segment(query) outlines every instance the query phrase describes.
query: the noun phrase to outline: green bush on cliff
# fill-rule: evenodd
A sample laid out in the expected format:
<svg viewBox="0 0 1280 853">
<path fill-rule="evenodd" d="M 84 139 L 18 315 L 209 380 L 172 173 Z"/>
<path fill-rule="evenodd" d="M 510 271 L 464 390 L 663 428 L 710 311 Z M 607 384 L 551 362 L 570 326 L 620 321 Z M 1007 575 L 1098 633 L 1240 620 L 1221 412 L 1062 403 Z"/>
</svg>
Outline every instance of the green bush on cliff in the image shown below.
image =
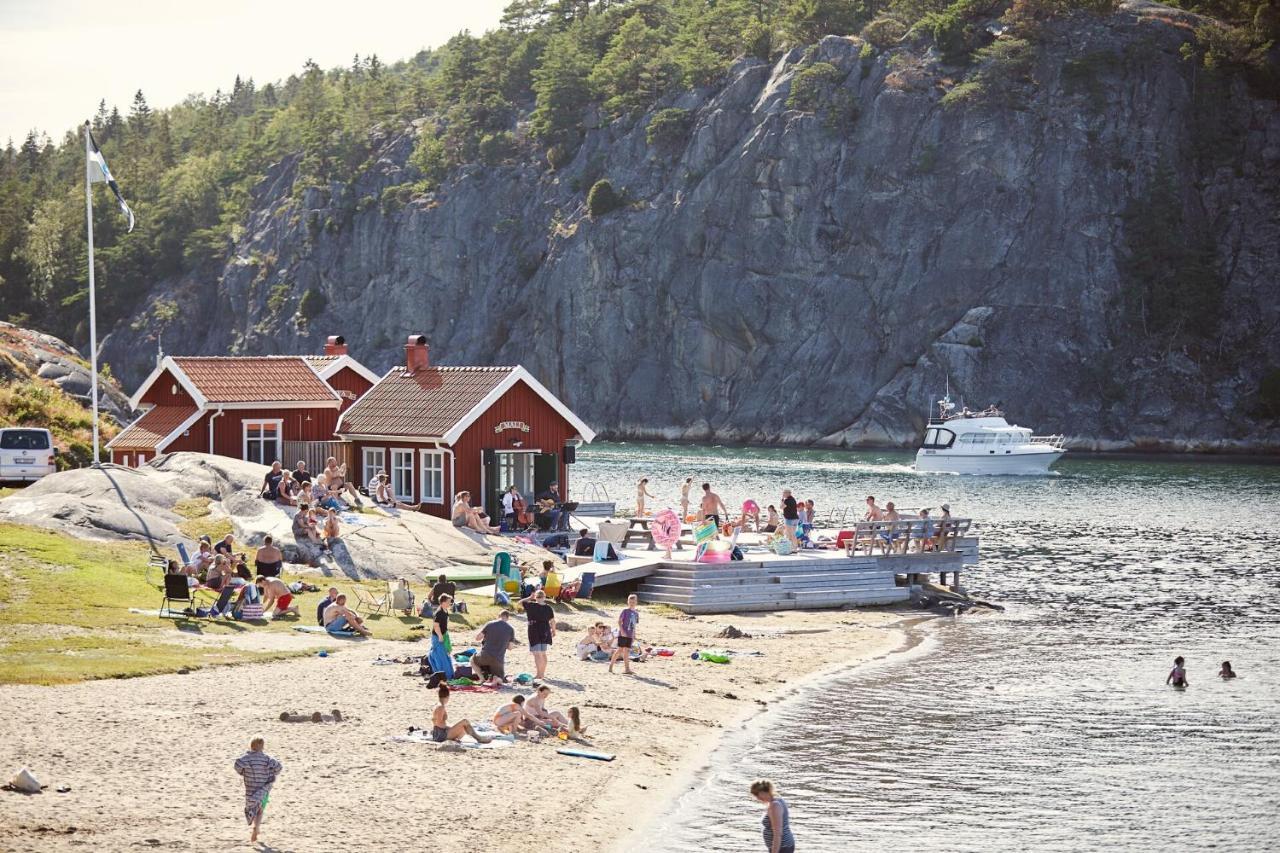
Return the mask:
<svg viewBox="0 0 1280 853">
<path fill-rule="evenodd" d="M 659 149 L 670 150 L 677 148 L 683 144 L 687 138 L 692 124 L 692 117 L 688 109 L 669 108 L 657 111 L 651 118 L 646 129 L 646 142 Z"/>
<path fill-rule="evenodd" d="M 322 314 L 327 306 L 327 299 L 323 293 L 315 288 L 309 288 L 304 293 L 299 303 L 298 310 L 299 315 L 308 320 L 314 319 Z"/>
<path fill-rule="evenodd" d="M 589 192 L 587 200 L 588 211 L 593 218 L 603 216 L 623 206 L 623 198 L 615 191 L 611 182 L 606 179 L 600 179 L 593 184 Z"/>
<path fill-rule="evenodd" d="M 815 112 L 832 93 L 843 77 L 838 68 L 828 62 L 818 62 L 797 72 L 793 78 L 787 101 L 787 108 L 805 112 Z"/>
</svg>

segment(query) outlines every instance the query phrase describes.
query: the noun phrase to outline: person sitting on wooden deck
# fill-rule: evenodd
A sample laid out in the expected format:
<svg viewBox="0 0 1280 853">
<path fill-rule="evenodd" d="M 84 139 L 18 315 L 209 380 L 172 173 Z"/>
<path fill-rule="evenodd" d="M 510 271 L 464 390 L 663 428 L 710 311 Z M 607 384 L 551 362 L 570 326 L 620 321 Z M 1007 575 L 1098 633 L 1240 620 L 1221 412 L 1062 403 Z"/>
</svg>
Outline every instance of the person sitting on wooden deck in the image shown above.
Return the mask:
<svg viewBox="0 0 1280 853">
<path fill-rule="evenodd" d="M 597 541 L 588 529 L 584 528 L 579 531 L 579 538 L 576 542 L 574 548 L 574 556 L 590 558 L 594 555 L 595 546 Z"/>
</svg>

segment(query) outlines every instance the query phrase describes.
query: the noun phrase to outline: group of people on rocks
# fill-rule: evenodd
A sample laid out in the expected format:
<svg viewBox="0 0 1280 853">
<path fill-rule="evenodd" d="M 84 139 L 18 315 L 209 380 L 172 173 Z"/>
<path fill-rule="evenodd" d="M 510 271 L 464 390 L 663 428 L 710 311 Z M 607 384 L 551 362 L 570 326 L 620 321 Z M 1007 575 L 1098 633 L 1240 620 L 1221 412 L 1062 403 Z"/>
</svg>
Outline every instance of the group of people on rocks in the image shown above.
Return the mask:
<svg viewBox="0 0 1280 853">
<path fill-rule="evenodd" d="M 249 569 L 246 552 L 237 550 L 234 534 L 228 533 L 214 545 L 208 535 L 201 535 L 196 552 L 185 565 L 176 560 L 168 560 L 166 573 L 186 575 L 191 584 L 219 594 L 216 603 L 209 608 L 208 616 L 234 618 L 242 614 L 246 605 L 254 605 L 261 614 L 274 618 L 299 612 L 292 602 L 295 591 L 279 577 L 284 561 L 283 554 L 271 536 L 266 536 L 254 555 L 254 569 Z"/>
</svg>

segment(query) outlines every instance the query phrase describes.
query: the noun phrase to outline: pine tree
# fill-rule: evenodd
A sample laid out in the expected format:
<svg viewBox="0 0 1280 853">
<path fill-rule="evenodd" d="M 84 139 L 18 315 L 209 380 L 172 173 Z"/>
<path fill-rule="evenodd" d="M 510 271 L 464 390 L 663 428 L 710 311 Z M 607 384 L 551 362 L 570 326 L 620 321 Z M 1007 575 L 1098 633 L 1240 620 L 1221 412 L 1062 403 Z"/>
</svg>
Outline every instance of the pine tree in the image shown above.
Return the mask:
<svg viewBox="0 0 1280 853">
<path fill-rule="evenodd" d="M 135 93 L 130 113 L 129 124 L 131 132 L 138 137 L 145 139 L 150 131 L 152 112 L 141 89 Z"/>
<path fill-rule="evenodd" d="M 570 33 L 552 37 L 545 52 L 542 65 L 533 72 L 533 87 L 536 97 L 536 105 L 531 117 L 530 130 L 534 137 L 549 145 L 576 144 L 583 112 L 590 99 L 591 91 L 589 82 L 592 66 L 592 58 Z"/>
</svg>

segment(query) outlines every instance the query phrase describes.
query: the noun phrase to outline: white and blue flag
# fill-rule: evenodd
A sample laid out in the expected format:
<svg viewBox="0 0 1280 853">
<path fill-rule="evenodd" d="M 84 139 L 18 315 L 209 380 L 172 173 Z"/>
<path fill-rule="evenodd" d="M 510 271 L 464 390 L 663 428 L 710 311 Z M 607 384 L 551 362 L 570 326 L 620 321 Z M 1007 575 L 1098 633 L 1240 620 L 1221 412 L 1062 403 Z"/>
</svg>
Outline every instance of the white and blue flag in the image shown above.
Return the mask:
<svg viewBox="0 0 1280 853">
<path fill-rule="evenodd" d="M 107 184 L 114 194 L 120 209 L 127 219 L 129 233 L 133 230 L 135 222 L 134 214 L 124 199 L 118 186 L 111 173 L 107 164 L 90 131 L 88 135 L 89 141 L 88 182 L 103 182 Z"/>
</svg>

